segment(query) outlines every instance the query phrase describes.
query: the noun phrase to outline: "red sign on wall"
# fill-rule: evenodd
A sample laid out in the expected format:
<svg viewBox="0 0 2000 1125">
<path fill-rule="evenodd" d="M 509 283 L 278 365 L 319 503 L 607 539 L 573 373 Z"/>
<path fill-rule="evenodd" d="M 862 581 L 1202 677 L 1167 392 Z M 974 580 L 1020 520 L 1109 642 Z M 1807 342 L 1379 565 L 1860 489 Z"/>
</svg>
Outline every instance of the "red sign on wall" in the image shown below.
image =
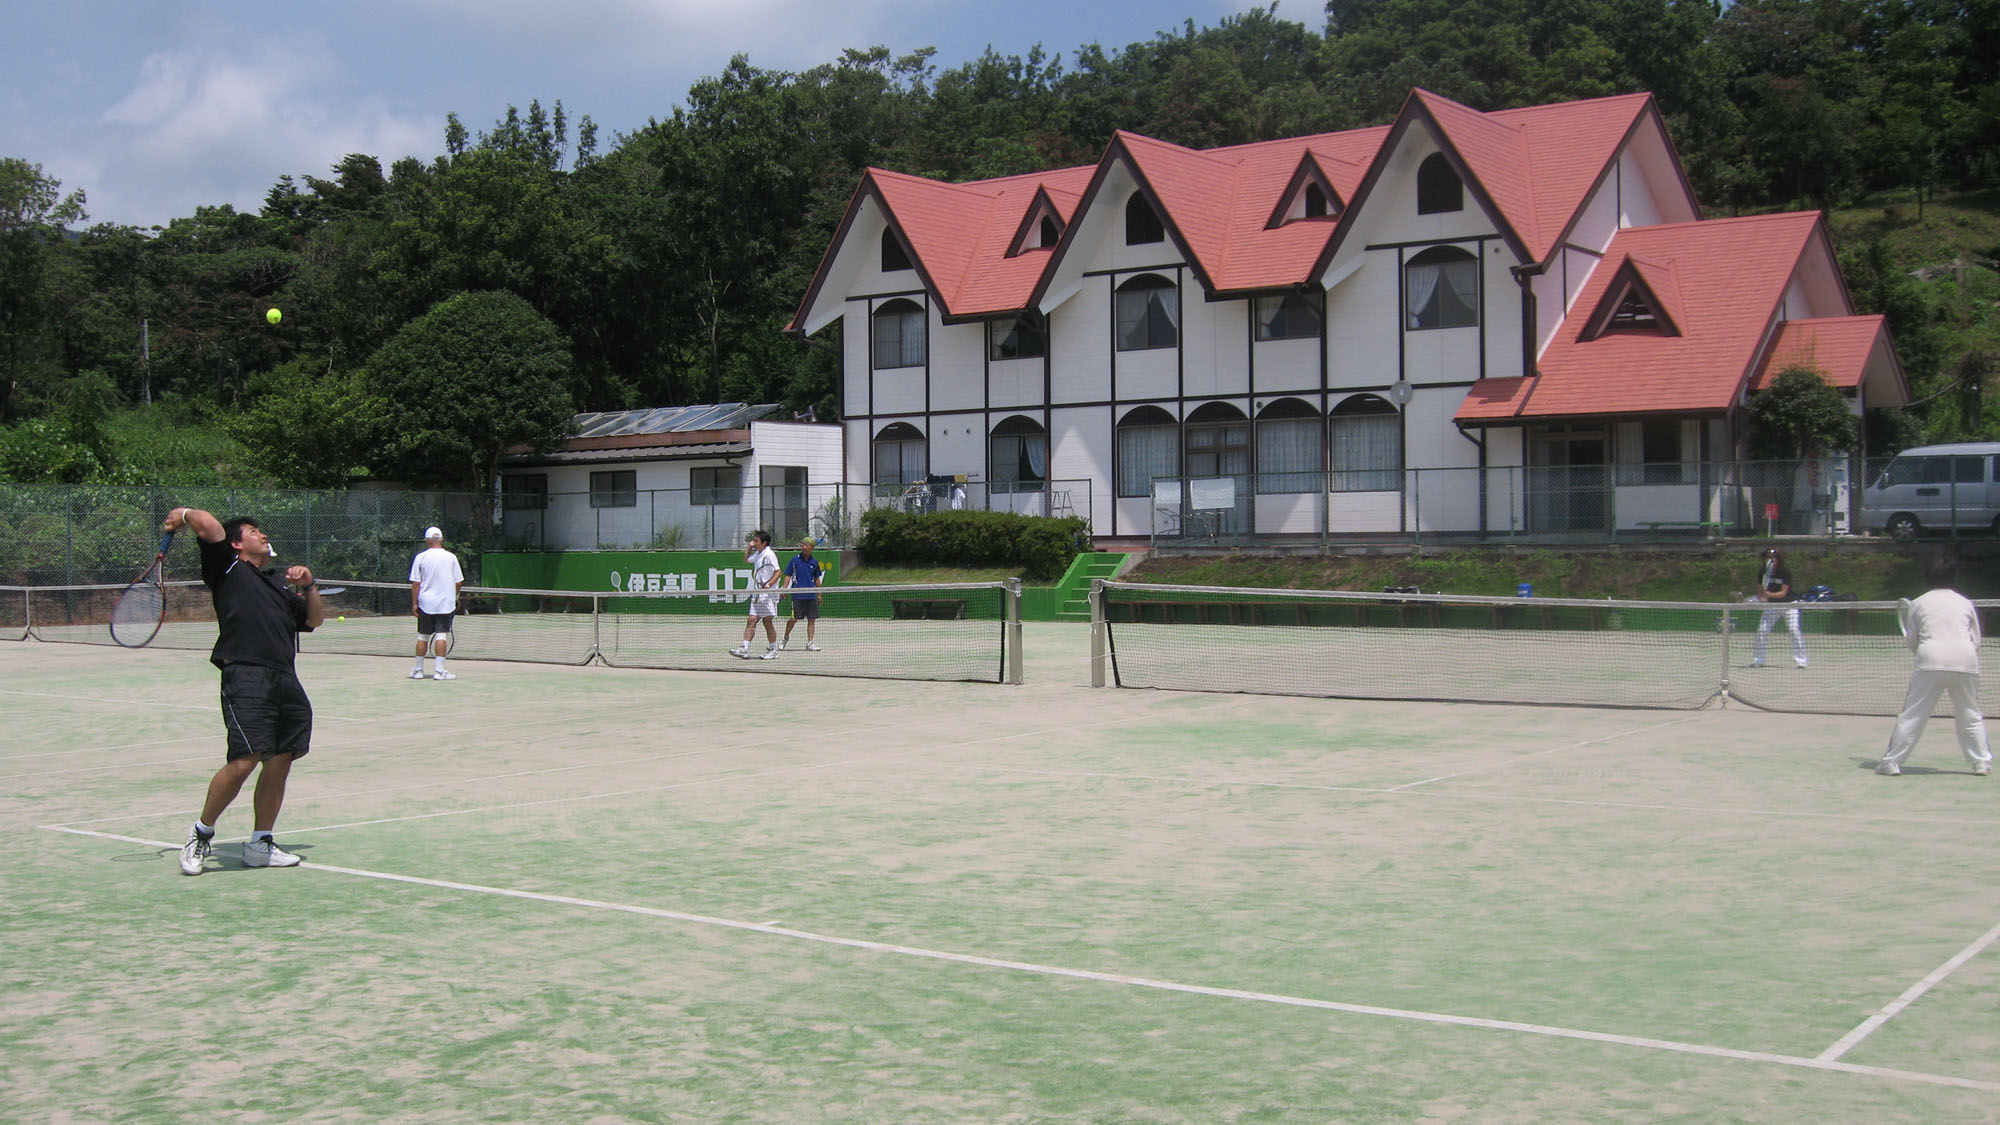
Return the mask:
<svg viewBox="0 0 2000 1125">
<path fill-rule="evenodd" d="M 1780 506 L 1778 503 L 1766 503 L 1764 506 L 1764 518 L 1768 521 L 1774 521 L 1779 518 Z"/>
</svg>

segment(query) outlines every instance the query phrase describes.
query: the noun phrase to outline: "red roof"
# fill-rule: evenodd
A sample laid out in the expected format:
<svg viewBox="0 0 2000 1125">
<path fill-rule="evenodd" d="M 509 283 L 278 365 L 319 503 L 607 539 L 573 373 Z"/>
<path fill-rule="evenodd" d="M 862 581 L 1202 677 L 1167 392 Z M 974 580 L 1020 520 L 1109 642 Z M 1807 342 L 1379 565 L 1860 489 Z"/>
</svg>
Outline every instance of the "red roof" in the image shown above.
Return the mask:
<svg viewBox="0 0 2000 1125">
<path fill-rule="evenodd" d="M 1861 384 L 1871 355 L 1879 343 L 1886 343 L 1886 319 L 1880 315 L 1858 316 L 1802 319 L 1785 322 L 1750 383 L 1750 390 L 1766 390 L 1780 371 L 1801 364 L 1817 371 L 1835 388 L 1855 388 Z"/>
<path fill-rule="evenodd" d="M 1475 385 L 1455 416 L 1461 421 L 1673 413 L 1721 413 L 1728 410 L 1757 362 L 1788 285 L 1813 239 L 1824 239 L 1819 213 L 1793 213 L 1629 228 L 1618 232 L 1529 379 L 1484 380 Z M 1606 333 L 1592 340 L 1582 338 L 1628 260 L 1661 299 L 1680 334 Z"/>
<path fill-rule="evenodd" d="M 1041 190 L 1068 221 L 1117 160 L 1125 160 L 1162 208 L 1164 220 L 1210 292 L 1273 290 L 1309 281 L 1340 224 L 1339 216 L 1271 225 L 1271 217 L 1305 161 L 1311 161 L 1334 190 L 1344 214 L 1374 176 L 1386 142 L 1420 114 L 1428 115 L 1498 212 L 1497 219 L 1537 261 L 1547 256 L 1651 99 L 1645 93 L 1485 114 L 1425 91 L 1414 92 L 1395 125 L 1200 150 L 1120 131 L 1097 165 L 955 184 L 878 169 L 868 169 L 827 259 L 823 262 L 793 327 L 818 293 L 834 252 L 866 195 L 874 194 L 909 243 L 919 271 L 951 320 L 1024 309 L 1053 257 L 1039 248 L 1008 257 L 1011 240 Z"/>
</svg>

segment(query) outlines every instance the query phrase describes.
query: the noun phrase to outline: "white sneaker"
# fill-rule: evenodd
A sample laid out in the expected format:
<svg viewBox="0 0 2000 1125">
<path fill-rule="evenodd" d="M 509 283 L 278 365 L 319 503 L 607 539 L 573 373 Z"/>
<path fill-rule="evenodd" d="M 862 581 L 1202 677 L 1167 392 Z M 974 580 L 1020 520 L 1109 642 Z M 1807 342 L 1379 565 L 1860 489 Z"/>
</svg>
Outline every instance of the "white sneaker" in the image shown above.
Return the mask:
<svg viewBox="0 0 2000 1125">
<path fill-rule="evenodd" d="M 205 868 L 205 861 L 210 853 L 214 835 L 204 836 L 191 828 L 181 853 L 180 864 L 183 875 L 194 876 L 201 875 Z"/>
<path fill-rule="evenodd" d="M 431 678 L 434 680 L 441 681 L 456 680 L 455 674 L 445 671 L 438 671 Z"/>
<path fill-rule="evenodd" d="M 782 641 L 776 646 L 778 650 L 783 651 L 788 650 L 789 641 Z"/>
<path fill-rule="evenodd" d="M 766 649 L 760 659 L 771 660 L 779 658 L 779 649 L 774 646 Z"/>
<path fill-rule="evenodd" d="M 298 865 L 302 860 L 299 856 L 284 851 L 272 840 L 250 840 L 243 845 L 242 858 L 245 867 L 289 867 Z"/>
<path fill-rule="evenodd" d="M 1973 771 L 1975 776 L 1986 776 L 1990 775 L 1991 769 L 1991 762 L 1982 762 L 1975 764 Z"/>
<path fill-rule="evenodd" d="M 747 644 L 728 651 L 728 654 L 738 658 L 749 659 L 751 655 Z"/>
<path fill-rule="evenodd" d="M 806 651 L 816 652 L 821 651 L 819 646 L 814 642 L 808 641 L 805 647 Z"/>
<path fill-rule="evenodd" d="M 1885 760 L 1878 763 L 1875 772 L 1880 775 L 1887 776 L 1899 776 L 1901 772 L 1899 764 Z"/>
<path fill-rule="evenodd" d="M 409 678 L 420 680 L 427 677 L 421 667 L 413 669 L 409 674 Z"/>
</svg>

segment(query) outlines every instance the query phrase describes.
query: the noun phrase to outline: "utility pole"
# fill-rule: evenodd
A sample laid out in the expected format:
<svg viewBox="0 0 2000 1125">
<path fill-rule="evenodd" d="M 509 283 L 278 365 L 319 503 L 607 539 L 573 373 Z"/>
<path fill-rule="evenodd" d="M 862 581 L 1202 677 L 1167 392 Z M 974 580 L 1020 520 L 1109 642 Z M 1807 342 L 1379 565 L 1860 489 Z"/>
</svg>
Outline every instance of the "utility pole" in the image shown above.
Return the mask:
<svg viewBox="0 0 2000 1125">
<path fill-rule="evenodd" d="M 142 403 L 150 406 L 150 358 L 149 335 L 149 322 L 148 318 L 142 318 Z"/>
</svg>

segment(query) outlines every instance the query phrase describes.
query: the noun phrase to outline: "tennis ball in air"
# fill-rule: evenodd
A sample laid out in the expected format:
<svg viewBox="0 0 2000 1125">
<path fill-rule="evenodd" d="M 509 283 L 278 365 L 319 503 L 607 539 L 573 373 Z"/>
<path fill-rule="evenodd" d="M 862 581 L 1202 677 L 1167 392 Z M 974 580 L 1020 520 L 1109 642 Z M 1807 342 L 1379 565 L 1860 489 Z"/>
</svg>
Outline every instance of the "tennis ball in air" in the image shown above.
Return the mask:
<svg viewBox="0 0 2000 1125">
<path fill-rule="evenodd" d="M 345 619 L 344 615 L 339 615 L 337 620 L 344 623 Z"/>
<path fill-rule="evenodd" d="M 267 310 L 265 317 L 268 323 L 274 326 L 280 323 L 282 316 L 281 310 L 274 307 Z"/>
</svg>

